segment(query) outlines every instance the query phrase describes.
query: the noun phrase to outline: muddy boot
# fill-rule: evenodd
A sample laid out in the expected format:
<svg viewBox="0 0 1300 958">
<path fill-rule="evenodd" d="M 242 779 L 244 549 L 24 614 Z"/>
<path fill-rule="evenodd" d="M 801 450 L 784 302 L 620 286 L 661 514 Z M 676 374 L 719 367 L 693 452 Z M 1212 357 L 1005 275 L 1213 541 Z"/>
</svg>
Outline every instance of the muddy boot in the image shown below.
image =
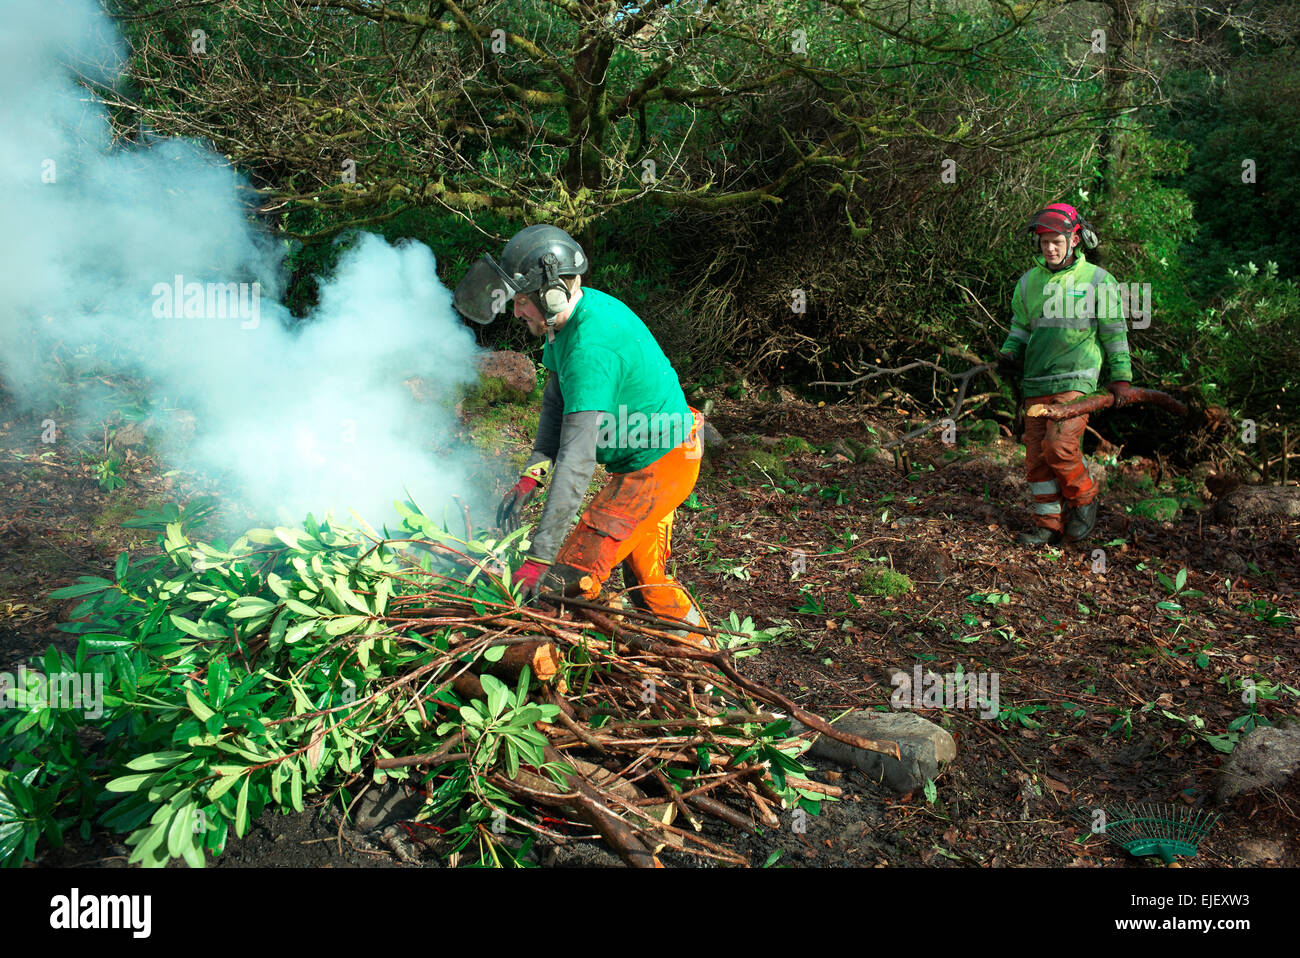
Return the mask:
<svg viewBox="0 0 1300 958">
<path fill-rule="evenodd" d="M 1069 520 L 1065 528 L 1065 534 L 1073 540 L 1080 540 L 1086 538 L 1092 531 L 1096 522 L 1098 511 L 1098 504 L 1095 500 L 1091 503 L 1072 508 Z"/>
<path fill-rule="evenodd" d="M 1062 532 L 1040 526 L 1028 533 L 1017 533 L 1017 542 L 1023 545 L 1037 547 L 1048 545 L 1057 545 L 1062 539 Z"/>
</svg>

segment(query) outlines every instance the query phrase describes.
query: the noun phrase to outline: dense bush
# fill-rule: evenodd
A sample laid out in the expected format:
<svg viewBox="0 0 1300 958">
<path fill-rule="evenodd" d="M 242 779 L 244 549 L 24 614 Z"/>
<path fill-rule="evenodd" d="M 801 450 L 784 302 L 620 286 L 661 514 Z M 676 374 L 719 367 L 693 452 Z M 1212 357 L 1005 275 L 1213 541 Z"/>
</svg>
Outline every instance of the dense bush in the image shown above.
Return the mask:
<svg viewBox="0 0 1300 958">
<path fill-rule="evenodd" d="M 1197 341 L 1191 353 L 1197 366 L 1193 371 L 1210 398 L 1222 402 L 1236 415 L 1269 424 L 1300 426 L 1300 282 L 1280 278 L 1277 264 L 1269 262 L 1262 269 L 1251 262 L 1241 269 L 1230 270 L 1231 285 L 1220 302 L 1205 311 L 1196 328 Z"/>
</svg>

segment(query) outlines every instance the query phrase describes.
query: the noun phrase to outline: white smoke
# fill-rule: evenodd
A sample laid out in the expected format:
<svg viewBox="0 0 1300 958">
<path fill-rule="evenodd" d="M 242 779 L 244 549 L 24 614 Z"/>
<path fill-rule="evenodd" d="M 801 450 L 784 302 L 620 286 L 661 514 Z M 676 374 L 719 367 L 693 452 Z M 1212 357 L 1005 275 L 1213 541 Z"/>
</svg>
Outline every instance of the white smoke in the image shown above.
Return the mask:
<svg viewBox="0 0 1300 958">
<path fill-rule="evenodd" d="M 78 406 L 59 408 L 69 392 L 55 377 L 95 365 L 114 386 L 114 375 L 147 379 L 156 407 L 191 411 L 198 429 L 192 439 L 165 437 L 163 453 L 169 464 L 224 477 L 244 502 L 265 518 L 297 523 L 307 511 L 354 510 L 372 521 L 384 521 L 407 488 L 426 509 L 440 508 L 467 491 L 471 452 L 446 449 L 455 426 L 448 404 L 417 404 L 402 380 L 418 375 L 438 397 L 476 379 L 477 347 L 435 274 L 432 251 L 416 242 L 395 246 L 365 233 L 343 253 L 333 276 L 321 281 L 318 309 L 296 326 L 280 303 L 282 247 L 252 224 L 241 196 L 252 195 L 241 178 L 210 151 L 192 142 L 144 136 L 136 143 L 114 143 L 107 113 L 75 75 L 112 85 L 124 65 L 123 43 L 94 0 L 15 0 L 0 21 L 0 174 L 7 189 L 0 222 L 7 249 L 0 259 L 0 378 L 39 422 L 48 415 L 61 431 L 110 411 L 104 391 L 81 389 Z"/>
</svg>

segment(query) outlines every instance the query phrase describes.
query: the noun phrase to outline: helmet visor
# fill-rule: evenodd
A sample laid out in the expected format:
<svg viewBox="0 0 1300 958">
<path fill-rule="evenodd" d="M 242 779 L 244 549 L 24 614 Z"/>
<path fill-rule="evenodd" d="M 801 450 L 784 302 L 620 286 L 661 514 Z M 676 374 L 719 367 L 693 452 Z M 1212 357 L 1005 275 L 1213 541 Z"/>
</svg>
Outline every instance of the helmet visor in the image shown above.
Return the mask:
<svg viewBox="0 0 1300 958">
<path fill-rule="evenodd" d="M 484 254 L 470 268 L 454 290 L 453 305 L 462 316 L 477 323 L 485 325 L 491 323 L 497 314 L 504 311 L 517 291 L 510 279 L 489 254 Z"/>
</svg>

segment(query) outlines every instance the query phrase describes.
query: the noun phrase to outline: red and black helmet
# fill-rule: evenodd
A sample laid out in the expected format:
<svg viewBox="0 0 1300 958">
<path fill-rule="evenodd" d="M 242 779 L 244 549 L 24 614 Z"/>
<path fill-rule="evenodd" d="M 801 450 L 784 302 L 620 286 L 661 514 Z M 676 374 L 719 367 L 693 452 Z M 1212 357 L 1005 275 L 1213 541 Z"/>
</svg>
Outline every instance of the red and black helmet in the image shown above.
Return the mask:
<svg viewBox="0 0 1300 958">
<path fill-rule="evenodd" d="M 1055 233 L 1065 235 L 1079 234 L 1084 246 L 1091 249 L 1098 245 L 1098 239 L 1090 225 L 1073 206 L 1063 203 L 1055 203 L 1037 212 L 1031 219 L 1026 228 L 1030 240 L 1037 252 L 1039 234 Z"/>
</svg>

